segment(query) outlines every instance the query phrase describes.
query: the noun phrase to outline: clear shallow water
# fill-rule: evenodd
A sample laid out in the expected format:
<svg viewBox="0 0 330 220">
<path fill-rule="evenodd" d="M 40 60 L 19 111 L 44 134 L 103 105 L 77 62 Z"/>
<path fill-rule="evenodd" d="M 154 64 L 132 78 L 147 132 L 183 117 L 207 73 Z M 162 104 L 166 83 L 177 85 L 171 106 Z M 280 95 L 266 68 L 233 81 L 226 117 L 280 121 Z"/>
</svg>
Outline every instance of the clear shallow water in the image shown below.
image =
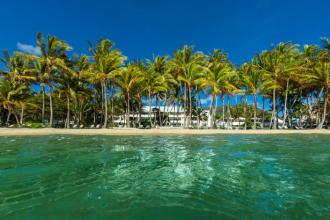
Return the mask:
<svg viewBox="0 0 330 220">
<path fill-rule="evenodd" d="M 270 218 L 293 219 L 330 219 L 330 135 L 220 135 L 218 136 L 146 136 L 126 137 L 97 136 L 8 137 L 0 137 L 0 219 L 224 219 L 261 219 Z"/>
</svg>

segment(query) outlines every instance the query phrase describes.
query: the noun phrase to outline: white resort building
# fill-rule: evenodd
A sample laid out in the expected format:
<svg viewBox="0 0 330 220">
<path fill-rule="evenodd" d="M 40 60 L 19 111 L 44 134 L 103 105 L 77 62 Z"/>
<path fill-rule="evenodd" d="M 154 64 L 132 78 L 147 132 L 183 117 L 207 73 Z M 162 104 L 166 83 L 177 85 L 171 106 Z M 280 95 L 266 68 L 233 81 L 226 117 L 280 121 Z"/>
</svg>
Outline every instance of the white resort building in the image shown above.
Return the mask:
<svg viewBox="0 0 330 220">
<path fill-rule="evenodd" d="M 177 106 L 172 105 L 170 106 L 151 106 L 151 113 L 149 117 L 149 106 L 143 106 L 141 113 L 141 121 L 145 121 L 149 122 L 151 117 L 151 121 L 156 122 L 161 121 L 163 126 L 172 127 L 184 127 L 185 124 L 188 117 L 185 117 L 185 113 L 183 107 Z M 209 117 L 209 111 L 203 109 L 201 113 L 198 118 L 195 114 L 192 118 L 192 122 L 191 123 L 193 127 L 207 127 L 211 123 L 207 120 Z M 114 124 L 118 126 L 124 126 L 126 122 L 126 114 L 121 114 L 123 115 L 116 116 L 114 120 Z M 135 113 L 130 113 L 130 121 L 137 121 L 139 116 L 137 112 L 133 112 Z M 204 117 L 200 117 L 203 115 Z"/>
</svg>

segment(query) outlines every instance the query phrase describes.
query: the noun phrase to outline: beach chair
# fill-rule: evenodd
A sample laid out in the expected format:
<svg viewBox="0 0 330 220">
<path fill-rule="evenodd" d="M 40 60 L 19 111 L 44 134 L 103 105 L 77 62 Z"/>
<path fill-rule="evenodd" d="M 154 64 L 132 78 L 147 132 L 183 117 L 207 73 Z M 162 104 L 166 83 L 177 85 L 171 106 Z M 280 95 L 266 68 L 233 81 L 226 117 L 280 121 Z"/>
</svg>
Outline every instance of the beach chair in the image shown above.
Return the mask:
<svg viewBox="0 0 330 220">
<path fill-rule="evenodd" d="M 101 125 L 99 124 L 97 125 L 96 126 L 97 129 L 101 128 Z"/>
<path fill-rule="evenodd" d="M 84 125 L 82 123 L 79 127 L 80 129 L 84 128 Z"/>
<path fill-rule="evenodd" d="M 90 126 L 91 129 L 94 129 L 95 127 L 94 123 L 93 125 Z"/>
</svg>

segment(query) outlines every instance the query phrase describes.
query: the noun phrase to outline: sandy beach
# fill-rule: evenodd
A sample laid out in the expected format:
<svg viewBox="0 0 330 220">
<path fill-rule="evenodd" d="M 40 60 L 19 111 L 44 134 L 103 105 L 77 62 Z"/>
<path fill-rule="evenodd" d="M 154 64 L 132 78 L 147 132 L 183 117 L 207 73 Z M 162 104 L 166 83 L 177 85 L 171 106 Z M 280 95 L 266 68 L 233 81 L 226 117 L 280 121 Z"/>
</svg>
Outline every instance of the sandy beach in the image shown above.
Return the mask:
<svg viewBox="0 0 330 220">
<path fill-rule="evenodd" d="M 330 130 L 324 129 L 298 130 L 230 130 L 208 129 L 193 129 L 171 128 L 145 129 L 126 128 L 102 129 L 67 129 L 45 128 L 36 129 L 26 128 L 0 128 L 0 136 L 25 136 L 48 135 L 119 135 L 183 135 L 207 135 L 214 134 L 212 135 L 221 134 L 261 134 L 259 135 L 268 134 L 330 134 Z"/>
</svg>

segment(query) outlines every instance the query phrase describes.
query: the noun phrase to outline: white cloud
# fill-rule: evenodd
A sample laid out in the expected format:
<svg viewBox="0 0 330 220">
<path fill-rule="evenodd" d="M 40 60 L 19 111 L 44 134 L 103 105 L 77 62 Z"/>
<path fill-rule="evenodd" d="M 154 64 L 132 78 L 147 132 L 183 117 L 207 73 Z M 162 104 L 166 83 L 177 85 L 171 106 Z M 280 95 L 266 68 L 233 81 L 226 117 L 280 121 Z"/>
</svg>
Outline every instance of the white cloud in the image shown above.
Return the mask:
<svg viewBox="0 0 330 220">
<path fill-rule="evenodd" d="M 37 46 L 35 46 L 27 44 L 23 44 L 19 42 L 18 41 L 17 45 L 16 45 L 18 49 L 26 53 L 27 53 L 35 55 L 41 55 L 41 52 L 39 47 Z"/>
<path fill-rule="evenodd" d="M 203 105 L 209 105 L 210 104 L 212 100 L 212 96 L 208 96 L 204 98 L 202 98 L 200 99 L 201 105 L 205 106 Z"/>
</svg>

